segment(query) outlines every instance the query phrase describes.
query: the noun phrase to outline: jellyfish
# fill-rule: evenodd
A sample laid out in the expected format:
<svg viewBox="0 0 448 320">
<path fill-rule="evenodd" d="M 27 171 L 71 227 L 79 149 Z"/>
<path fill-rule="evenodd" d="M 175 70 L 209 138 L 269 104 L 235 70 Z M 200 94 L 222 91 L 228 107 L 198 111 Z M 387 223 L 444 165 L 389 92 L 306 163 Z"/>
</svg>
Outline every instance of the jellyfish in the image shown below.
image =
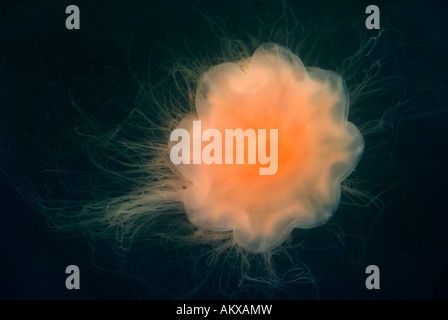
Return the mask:
<svg viewBox="0 0 448 320">
<path fill-rule="evenodd" d="M 229 38 L 224 45 L 228 50 L 219 59 L 179 58 L 161 69 L 171 71 L 157 82 L 139 82 L 134 105 L 119 124 L 107 127 L 87 113 L 71 92 L 66 107 L 74 110 L 79 119 L 62 144 L 57 146 L 58 159 L 54 166 L 42 165 L 43 189 L 15 175 L 17 168 L 1 169 L 22 197 L 47 218 L 54 231 L 83 236 L 92 246 L 92 261 L 96 267 L 129 279 L 140 279 L 150 298 L 185 298 L 211 296 L 263 298 L 277 296 L 288 297 L 290 286 L 295 287 L 293 295 L 299 295 L 297 286 L 303 286 L 304 296 L 314 295 L 316 283 L 313 273 L 303 258 L 308 229 L 338 234 L 338 223 L 332 221 L 345 194 L 345 204 L 368 203 L 373 197 L 357 188 L 354 171 L 364 151 L 364 133 L 369 133 L 365 120 L 356 125 L 349 121 L 349 100 L 356 100 L 364 87 L 371 88 L 376 82 L 364 83 L 350 94 L 345 82 L 351 77 L 310 64 L 306 67 L 297 51 L 281 42 L 262 42 L 252 49 L 243 41 L 233 42 Z M 67 161 L 63 168 L 61 159 L 81 158 L 81 161 Z M 367 45 L 356 56 L 370 49 Z"/>
<path fill-rule="evenodd" d="M 133 283 L 144 298 L 265 298 L 316 297 L 318 277 L 324 267 L 342 263 L 344 272 L 351 273 L 362 257 L 370 229 L 384 208 L 380 195 L 387 190 L 382 181 L 391 154 L 385 142 L 393 136 L 393 124 L 420 115 L 412 110 L 402 115 L 412 88 L 383 61 L 400 52 L 392 29 L 366 31 L 364 21 L 348 26 L 313 27 L 311 23 L 301 25 L 283 1 L 285 6 L 272 22 L 254 11 L 253 18 L 259 30 L 251 30 L 250 36 L 230 32 L 227 26 L 204 15 L 209 28 L 194 28 L 194 40 L 185 37 L 186 46 L 179 49 L 179 44 L 151 48 L 153 61 L 134 72 L 132 55 L 127 51 L 125 72 L 110 65 L 102 74 L 76 80 L 66 88 L 50 81 L 39 82 L 49 93 L 42 105 L 57 106 L 57 112 L 49 108 L 38 131 L 20 138 L 29 137 L 39 156 L 49 154 L 40 165 L 26 162 L 33 153 L 11 139 L 8 145 L 2 145 L 0 173 L 34 209 L 45 216 L 53 231 L 79 236 L 92 250 L 86 263 L 102 272 L 112 273 Z M 112 36 L 98 40 L 100 48 L 123 48 Z M 210 32 L 202 38 L 197 31 Z M 38 120 L 33 120 L 33 128 L 40 126 Z M 68 264 L 83 264 L 75 259 Z M 16 77 L 26 73 L 14 72 Z"/>
<path fill-rule="evenodd" d="M 179 123 L 179 128 L 188 128 L 189 140 L 186 150 L 182 149 L 183 140 L 170 149 L 187 154 L 187 161 L 179 162 L 178 169 L 192 184 L 184 190 L 183 202 L 190 221 L 198 227 L 216 231 L 232 230 L 234 242 L 252 252 L 263 252 L 273 249 L 285 240 L 293 228 L 313 228 L 329 220 L 337 208 L 340 198 L 340 184 L 355 167 L 361 155 L 364 144 L 362 136 L 357 128 L 347 120 L 349 100 L 343 79 L 337 73 L 317 68 L 305 68 L 300 59 L 288 49 L 273 43 L 268 43 L 260 46 L 251 57 L 234 63 L 228 62 L 213 67 L 200 76 L 195 99 L 196 112 L 188 115 Z M 207 144 L 201 148 L 202 133 L 194 133 L 194 121 L 199 121 Z M 201 164 L 200 158 L 212 154 L 212 160 Z M 240 128 L 238 136 L 230 128 Z M 255 137 L 254 128 L 258 128 L 258 141 Z M 266 133 L 275 130 L 275 137 Z M 261 168 L 253 167 L 258 164 Z"/>
</svg>

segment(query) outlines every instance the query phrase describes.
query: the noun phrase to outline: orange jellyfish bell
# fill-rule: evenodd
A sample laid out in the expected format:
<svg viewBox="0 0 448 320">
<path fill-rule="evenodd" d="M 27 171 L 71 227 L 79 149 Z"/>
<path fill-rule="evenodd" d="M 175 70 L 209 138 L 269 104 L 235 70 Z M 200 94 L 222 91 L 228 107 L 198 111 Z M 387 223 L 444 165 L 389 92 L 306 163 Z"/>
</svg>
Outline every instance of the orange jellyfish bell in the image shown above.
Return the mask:
<svg viewBox="0 0 448 320">
<path fill-rule="evenodd" d="M 171 159 L 178 155 L 177 168 L 192 184 L 184 191 L 183 200 L 190 221 L 199 228 L 220 231 L 233 230 L 234 242 L 252 252 L 264 252 L 277 246 L 285 240 L 293 228 L 312 228 L 327 222 L 334 213 L 340 201 L 340 184 L 354 169 L 363 151 L 364 141 L 358 129 L 347 119 L 349 106 L 348 93 L 343 80 L 337 73 L 317 68 L 305 68 L 300 59 L 289 50 L 276 44 L 268 43 L 260 46 L 251 57 L 235 63 L 224 63 L 213 67 L 202 75 L 199 81 L 195 98 L 196 114 L 190 114 L 183 119 L 171 136 Z M 182 138 L 180 132 L 187 132 Z"/>
</svg>

